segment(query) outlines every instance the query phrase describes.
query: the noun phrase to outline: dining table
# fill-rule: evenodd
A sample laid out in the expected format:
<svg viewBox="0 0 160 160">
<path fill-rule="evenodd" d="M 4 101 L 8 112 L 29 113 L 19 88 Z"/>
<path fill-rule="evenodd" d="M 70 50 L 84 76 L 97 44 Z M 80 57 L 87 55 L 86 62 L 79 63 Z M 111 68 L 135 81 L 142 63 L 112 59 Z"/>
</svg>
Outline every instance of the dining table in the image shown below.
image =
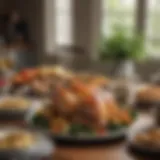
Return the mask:
<svg viewBox="0 0 160 160">
<path fill-rule="evenodd" d="M 126 138 L 122 140 L 113 142 L 114 143 L 99 144 L 93 145 L 95 144 L 90 145 L 86 145 L 80 146 L 78 144 L 73 146 L 68 143 L 67 145 L 57 144 L 55 145 L 55 149 L 53 149 L 53 153 L 51 159 L 54 160 L 140 160 L 138 159 L 137 159 L 132 155 L 128 152 L 127 147 L 129 137 L 135 134 L 140 130 L 144 129 L 147 127 L 154 125 L 155 122 L 154 117 L 152 113 L 145 112 L 141 112 L 134 123 L 132 125 L 128 130 L 127 133 L 128 131 Z M 4 126 L 9 125 L 14 126 L 14 125 L 23 127 L 27 127 L 24 121 L 16 121 L 18 120 L 10 122 L 6 121 L 2 121 L 0 122 L 0 126 Z"/>
<path fill-rule="evenodd" d="M 115 144 L 111 146 L 93 146 L 81 148 L 75 147 L 70 148 L 66 147 L 59 147 L 56 149 L 56 153 L 53 155 L 53 159 L 58 160 L 133 160 L 133 157 L 128 154 L 126 150 L 126 144 L 124 141 L 123 143 L 117 144 Z"/>
</svg>

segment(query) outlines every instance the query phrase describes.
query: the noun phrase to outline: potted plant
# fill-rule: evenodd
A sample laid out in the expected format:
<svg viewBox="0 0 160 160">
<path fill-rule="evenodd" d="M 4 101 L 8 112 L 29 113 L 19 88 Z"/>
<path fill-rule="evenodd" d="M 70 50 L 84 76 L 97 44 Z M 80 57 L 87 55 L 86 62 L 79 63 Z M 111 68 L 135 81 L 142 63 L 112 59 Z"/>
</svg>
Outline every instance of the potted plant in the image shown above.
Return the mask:
<svg viewBox="0 0 160 160">
<path fill-rule="evenodd" d="M 145 56 L 144 47 L 144 42 L 142 37 L 136 34 L 132 35 L 128 35 L 126 31 L 121 27 L 117 27 L 116 25 L 115 29 L 111 35 L 111 36 L 103 38 L 102 42 L 100 46 L 101 46 L 100 50 L 101 54 L 100 55 L 100 59 L 104 61 L 111 61 L 115 63 L 114 72 L 120 76 L 125 77 L 131 77 L 134 71 L 134 62 L 141 59 Z"/>
</svg>

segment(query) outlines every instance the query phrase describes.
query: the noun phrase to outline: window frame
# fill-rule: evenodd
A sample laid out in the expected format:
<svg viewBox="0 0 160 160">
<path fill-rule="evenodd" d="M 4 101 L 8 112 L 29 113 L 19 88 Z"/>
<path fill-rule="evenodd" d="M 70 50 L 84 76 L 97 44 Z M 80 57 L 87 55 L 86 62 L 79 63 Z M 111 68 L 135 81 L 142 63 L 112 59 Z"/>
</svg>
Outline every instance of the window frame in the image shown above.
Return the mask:
<svg viewBox="0 0 160 160">
<path fill-rule="evenodd" d="M 147 26 L 145 22 L 146 22 L 147 16 L 147 6 L 148 0 L 136 0 L 136 10 L 137 8 L 136 12 L 137 16 L 136 17 L 136 29 L 137 33 L 142 35 L 145 36 L 146 28 Z"/>
</svg>

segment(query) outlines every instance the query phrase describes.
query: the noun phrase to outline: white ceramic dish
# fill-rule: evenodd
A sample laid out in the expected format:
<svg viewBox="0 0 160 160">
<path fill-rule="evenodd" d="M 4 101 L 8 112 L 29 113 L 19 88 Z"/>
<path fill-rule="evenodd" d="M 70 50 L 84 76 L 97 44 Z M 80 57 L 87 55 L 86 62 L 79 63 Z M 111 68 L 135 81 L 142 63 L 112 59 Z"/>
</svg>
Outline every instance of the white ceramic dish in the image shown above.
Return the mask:
<svg viewBox="0 0 160 160">
<path fill-rule="evenodd" d="M 5 136 L 10 133 L 17 132 L 18 130 L 21 131 L 25 131 L 30 132 L 30 133 L 35 135 L 36 138 L 32 145 L 27 148 L 20 148 L 22 149 L 17 148 L 9 149 L 11 148 L 5 149 L 1 149 L 0 147 L 0 157 L 11 157 L 16 159 L 17 160 L 22 160 L 26 158 L 27 157 L 38 157 L 36 158 L 51 156 L 49 155 L 53 154 L 55 147 L 52 141 L 52 144 L 50 140 L 47 136 L 46 136 L 34 130 L 30 130 L 18 128 L 7 128 L 5 127 L 0 129 L 0 138 L 4 137 Z"/>
</svg>

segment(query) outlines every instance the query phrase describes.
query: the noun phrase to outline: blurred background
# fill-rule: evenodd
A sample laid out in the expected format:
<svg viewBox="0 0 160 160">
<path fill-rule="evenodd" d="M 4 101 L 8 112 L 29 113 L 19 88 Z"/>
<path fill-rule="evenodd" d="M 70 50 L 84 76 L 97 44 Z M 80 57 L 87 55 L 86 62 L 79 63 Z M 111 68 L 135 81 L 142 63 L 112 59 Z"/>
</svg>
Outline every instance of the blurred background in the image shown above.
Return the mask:
<svg viewBox="0 0 160 160">
<path fill-rule="evenodd" d="M 76 69 L 84 69 L 111 74 L 114 67 L 113 62 L 116 58 L 112 58 L 112 62 L 107 60 L 107 62 L 102 61 L 100 57 L 100 45 L 102 37 L 108 38 L 115 31 L 113 26 L 116 25 L 123 27 L 125 34 L 134 35 L 141 35 L 143 39 L 145 58 L 141 61 L 134 62 L 135 68 L 138 68 L 137 72 L 143 79 L 148 80 L 151 75 L 158 71 L 159 66 L 160 46 L 159 48 L 160 38 L 159 31 L 160 25 L 158 18 L 160 14 L 160 5 L 158 0 L 46 0 L 22 0 L 0 0 L 0 27 L 1 47 L 7 48 L 7 50 L 1 50 L 1 54 L 4 58 L 4 53 L 13 59 L 17 69 L 40 64 L 45 64 L 62 63 Z M 129 59 L 136 60 L 130 56 L 125 59 Z"/>
<path fill-rule="evenodd" d="M 136 131 L 153 122 L 158 130 L 151 132 L 150 142 L 145 142 L 145 134 L 142 138 L 142 145 L 148 144 L 148 146 L 155 144 L 155 149 L 160 143 L 160 132 L 159 128 L 160 120 L 160 86 L 160 24 L 159 20 L 160 14 L 160 0 L 0 0 L 0 90 L 1 94 L 0 105 L 0 119 L 4 119 L 4 126 L 10 125 L 9 121 L 16 121 L 15 126 L 21 126 L 27 129 L 34 128 L 41 134 L 44 128 L 50 135 L 46 138 L 52 138 L 52 143 L 50 147 L 50 151 L 53 155 L 53 147 L 57 136 L 65 140 L 69 144 L 70 140 L 76 143 L 83 142 L 97 141 L 105 139 L 116 139 L 119 135 L 123 137 L 130 134 L 126 131 L 131 125 L 137 116 L 141 120 L 136 122 Z M 55 160 L 66 159 L 66 155 L 68 160 L 75 159 L 86 159 L 131 160 L 126 151 L 126 142 L 120 146 L 109 148 L 97 148 L 88 152 L 87 147 L 82 150 L 57 147 L 56 154 L 61 157 Z M 35 140 L 32 136 L 24 135 L 20 140 L 18 133 L 9 140 L 15 139 L 15 144 L 11 148 L 23 148 L 23 141 L 28 142 L 27 146 L 32 146 L 32 143 L 40 141 L 39 139 Z M 2 149 L 10 148 L 10 143 L 7 138 L 1 141 L 2 137 L 0 140 L 0 154 Z M 43 128 L 40 133 L 38 123 Z M 42 151 L 46 147 L 42 141 Z M 76 139 L 78 135 L 83 139 Z M 91 139 L 85 136 L 92 135 Z M 133 134 L 133 128 L 129 129 Z M 125 129 L 122 133 L 120 129 Z M 155 159 L 151 156 L 151 160 Z"/>
</svg>

